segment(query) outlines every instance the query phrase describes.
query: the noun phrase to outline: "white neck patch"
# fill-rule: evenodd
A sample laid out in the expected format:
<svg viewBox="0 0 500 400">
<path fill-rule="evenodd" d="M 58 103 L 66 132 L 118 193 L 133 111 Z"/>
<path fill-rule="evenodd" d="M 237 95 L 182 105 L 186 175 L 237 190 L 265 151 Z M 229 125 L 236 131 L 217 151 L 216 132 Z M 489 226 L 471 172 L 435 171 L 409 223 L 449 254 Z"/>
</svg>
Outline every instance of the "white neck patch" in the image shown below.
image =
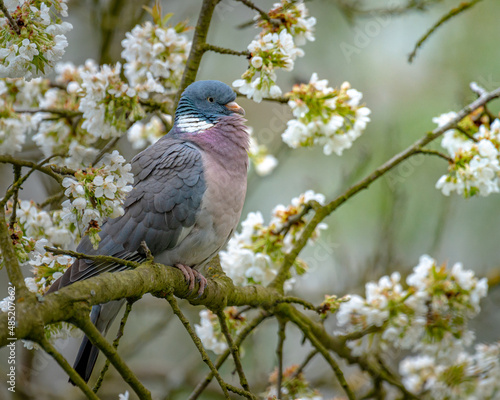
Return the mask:
<svg viewBox="0 0 500 400">
<path fill-rule="evenodd" d="M 204 131 L 214 126 L 215 124 L 210 123 L 204 120 L 194 116 L 179 116 L 176 122 L 177 126 L 181 131 L 191 133 Z"/>
</svg>

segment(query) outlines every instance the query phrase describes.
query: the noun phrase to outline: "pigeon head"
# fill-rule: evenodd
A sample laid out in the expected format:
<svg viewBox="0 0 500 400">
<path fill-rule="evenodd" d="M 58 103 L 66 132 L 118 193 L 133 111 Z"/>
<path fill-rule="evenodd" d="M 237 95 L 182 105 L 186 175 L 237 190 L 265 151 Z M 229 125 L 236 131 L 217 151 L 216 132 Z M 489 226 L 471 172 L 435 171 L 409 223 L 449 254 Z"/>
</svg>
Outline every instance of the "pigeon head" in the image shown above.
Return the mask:
<svg viewBox="0 0 500 400">
<path fill-rule="evenodd" d="M 219 81 L 211 80 L 195 82 L 188 86 L 183 93 L 178 105 L 175 116 L 175 124 L 180 131 L 189 132 L 199 132 L 208 129 L 217 123 L 220 118 L 236 114 L 244 115 L 244 109 L 235 102 L 236 96 L 235 92 L 227 85 Z"/>
</svg>

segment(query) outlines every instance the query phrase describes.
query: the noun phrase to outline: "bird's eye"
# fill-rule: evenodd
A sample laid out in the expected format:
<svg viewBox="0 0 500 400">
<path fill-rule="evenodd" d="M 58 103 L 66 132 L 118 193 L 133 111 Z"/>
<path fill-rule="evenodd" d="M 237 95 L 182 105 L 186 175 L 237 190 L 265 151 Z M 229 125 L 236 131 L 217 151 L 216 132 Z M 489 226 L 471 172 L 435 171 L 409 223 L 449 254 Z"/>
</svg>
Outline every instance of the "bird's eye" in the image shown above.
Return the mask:
<svg viewBox="0 0 500 400">
<path fill-rule="evenodd" d="M 208 102 L 213 103 L 214 102 L 214 98 L 213 97 L 209 97 L 207 98 Z"/>
</svg>

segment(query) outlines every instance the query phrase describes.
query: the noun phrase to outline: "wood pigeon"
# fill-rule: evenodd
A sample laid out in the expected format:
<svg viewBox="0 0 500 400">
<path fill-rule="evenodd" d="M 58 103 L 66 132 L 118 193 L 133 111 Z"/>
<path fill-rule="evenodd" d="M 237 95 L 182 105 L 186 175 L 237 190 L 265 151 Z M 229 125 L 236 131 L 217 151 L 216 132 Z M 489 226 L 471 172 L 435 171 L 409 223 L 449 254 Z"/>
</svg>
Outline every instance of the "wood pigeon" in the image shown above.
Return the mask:
<svg viewBox="0 0 500 400">
<path fill-rule="evenodd" d="M 244 110 L 235 102 L 236 94 L 228 85 L 218 81 L 197 81 L 187 87 L 181 97 L 176 111 L 174 124 L 170 132 L 157 142 L 134 157 L 131 163 L 135 178 L 133 187 L 124 204 L 125 215 L 105 222 L 100 233 L 101 240 L 98 250 L 94 249 L 88 237 L 84 237 L 76 251 L 87 254 L 103 254 L 140 262 L 146 258 L 141 242 L 145 241 L 156 262 L 181 269 L 192 291 L 195 281 L 199 282 L 199 296 L 203 293 L 207 280 L 195 269 L 203 266 L 226 244 L 238 223 L 245 198 L 247 177 L 249 136 L 245 125 Z M 52 285 L 48 292 L 52 292 L 77 281 L 86 279 L 104 272 L 114 272 L 128 269 L 122 265 L 84 260 L 76 260 L 72 266 Z M 90 379 L 99 350 L 85 337 L 78 352 L 74 367 L 86 382 Z M 126 300 L 119 300 L 92 307 L 91 320 L 104 335 Z"/>
</svg>

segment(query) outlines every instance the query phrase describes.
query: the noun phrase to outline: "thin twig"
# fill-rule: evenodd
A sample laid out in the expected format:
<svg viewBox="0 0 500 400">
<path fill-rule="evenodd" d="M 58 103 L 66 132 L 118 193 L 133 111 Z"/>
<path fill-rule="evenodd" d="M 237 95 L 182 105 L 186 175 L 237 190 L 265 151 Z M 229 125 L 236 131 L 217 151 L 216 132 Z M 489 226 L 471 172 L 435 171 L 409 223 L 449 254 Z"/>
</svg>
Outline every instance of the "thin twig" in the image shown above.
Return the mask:
<svg viewBox="0 0 500 400">
<path fill-rule="evenodd" d="M 278 319 L 279 326 L 278 333 L 278 342 L 277 346 L 276 353 L 278 360 L 278 367 L 277 384 L 276 382 L 277 390 L 278 400 L 282 400 L 282 391 L 283 369 L 283 348 L 286 337 L 286 331 L 285 333 L 286 325 L 286 320 Z"/>
<path fill-rule="evenodd" d="M 327 362 L 329 364 L 337 378 L 340 384 L 344 390 L 349 400 L 355 400 L 355 396 L 354 393 L 348 384 L 340 367 L 320 341 L 302 321 L 298 319 L 294 319 L 293 321 L 301 330 L 313 346 L 314 346 Z"/>
<path fill-rule="evenodd" d="M 132 389 L 140 399 L 151 399 L 151 393 L 143 385 L 117 352 L 115 348 L 106 340 L 91 321 L 88 315 L 78 317 L 72 322 L 80 328 L 94 345 L 99 348 L 110 361 L 122 377 L 125 382 L 129 384 Z"/>
<path fill-rule="evenodd" d="M 417 152 L 418 153 L 422 154 L 438 156 L 438 157 L 442 158 L 450 163 L 454 163 L 454 160 L 448 156 L 443 153 L 436 150 L 428 149 L 418 149 Z"/>
<path fill-rule="evenodd" d="M 77 372 L 71 366 L 67 361 L 53 346 L 42 334 L 37 342 L 38 342 L 45 352 L 54 358 L 54 359 L 61 367 L 75 384 L 77 386 L 78 386 L 88 399 L 93 400 L 99 400 L 98 396 L 94 393 Z"/>
<path fill-rule="evenodd" d="M 303 371 L 305 368 L 309 363 L 319 352 L 317 349 L 315 349 L 311 351 L 300 365 L 296 370 L 291 377 L 291 379 L 297 378 Z"/>
<path fill-rule="evenodd" d="M 126 322 L 127 324 L 128 317 L 131 311 L 134 301 L 127 301 L 126 308 L 123 316 L 121 320 L 119 328 L 115 338 L 112 344 L 115 349 L 117 349 L 121 338 L 123 335 Z M 105 375 L 109 367 L 110 363 L 109 359 L 106 359 L 105 364 L 100 372 L 99 377 L 92 390 L 95 393 L 97 393 L 102 384 Z"/>
<path fill-rule="evenodd" d="M 30 114 L 39 113 L 48 113 L 61 115 L 61 117 L 70 118 L 83 115 L 84 114 L 80 111 L 74 111 L 65 109 L 39 108 L 33 108 L 29 109 L 14 109 L 14 112 L 19 113 L 26 113 Z"/>
<path fill-rule="evenodd" d="M 266 101 L 275 102 L 279 103 L 284 104 L 288 103 L 289 99 L 289 98 L 285 96 L 280 96 L 282 97 L 270 98 L 266 97 L 261 100 Z M 246 97 L 246 95 L 236 91 L 237 96 L 240 97 Z"/>
<path fill-rule="evenodd" d="M 100 151 L 94 160 L 94 165 L 98 163 L 105 154 L 115 146 L 121 137 L 115 137 L 107 142 L 106 144 Z"/>
<path fill-rule="evenodd" d="M 42 203 L 38 204 L 38 207 L 43 208 L 47 206 L 58 202 L 64 198 L 64 191 L 61 191 L 45 199 Z"/>
<path fill-rule="evenodd" d="M 126 266 L 130 268 L 136 268 L 140 266 L 140 263 L 133 261 L 122 259 L 116 257 L 101 255 L 91 255 L 77 252 L 69 250 L 66 250 L 45 246 L 44 249 L 57 255 L 59 254 L 66 255 L 79 259 L 84 259 L 93 261 L 97 261 L 110 263 L 114 263 Z"/>
<path fill-rule="evenodd" d="M 482 0 L 473 0 L 469 2 L 462 2 L 458 7 L 454 8 L 447 13 L 428 30 L 419 40 L 416 44 L 413 50 L 410 54 L 408 58 L 409 63 L 412 63 L 415 57 L 418 50 L 423 44 L 440 26 L 453 17 L 461 13 L 470 8 Z"/>
<path fill-rule="evenodd" d="M 478 141 L 478 139 L 476 138 L 464 129 L 462 127 L 458 126 L 455 129 L 457 130 L 471 140 L 477 143 Z"/>
<path fill-rule="evenodd" d="M 205 350 L 199 338 L 194 331 L 189 322 L 180 309 L 175 298 L 172 293 L 168 293 L 165 297 L 171 306 L 174 313 L 179 319 L 189 334 L 191 338 L 201 355 L 202 359 L 208 366 L 216 378 L 223 392 L 226 399 L 230 399 L 229 395 L 227 385 L 224 381 L 216 368 L 213 364 Z"/>
<path fill-rule="evenodd" d="M 228 390 L 239 395 L 243 397 L 245 397 L 251 400 L 258 400 L 258 397 L 253 394 L 250 392 L 243 389 L 238 388 L 230 384 L 226 383 L 226 386 Z"/>
<path fill-rule="evenodd" d="M 309 204 L 306 204 L 302 210 L 298 214 L 291 216 L 283 226 L 276 232 L 274 232 L 278 235 L 283 234 L 284 237 L 288 232 L 292 225 L 300 221 L 312 208 Z"/>
<path fill-rule="evenodd" d="M 305 308 L 309 310 L 316 311 L 317 313 L 318 309 L 318 308 L 311 303 L 301 298 L 292 296 L 287 296 L 280 299 L 276 302 L 276 304 L 285 303 L 293 303 L 302 305 Z"/>
<path fill-rule="evenodd" d="M 204 45 L 204 50 L 206 51 L 210 51 L 215 52 L 221 54 L 250 57 L 249 56 L 251 55 L 249 51 L 248 50 L 242 51 L 238 51 L 227 48 L 225 48 L 218 46 L 213 45 L 206 43 Z"/>
<path fill-rule="evenodd" d="M 30 161 L 17 159 L 9 155 L 2 155 L 0 158 L 0 163 L 7 163 L 24 167 L 29 167 L 39 171 L 55 179 L 58 183 L 62 183 L 63 177 L 62 175 L 74 175 L 75 171 L 71 169 L 65 167 L 53 166 L 55 165 L 46 166 Z"/>
<path fill-rule="evenodd" d="M 21 30 L 17 23 L 10 14 L 5 5 L 3 0 L 0 0 L 0 9 L 5 17 L 6 17 L 9 23 L 9 24 L 15 32 L 20 36 Z"/>
<path fill-rule="evenodd" d="M 268 14 L 269 13 L 267 13 L 255 5 L 252 1 L 248 0 L 237 0 L 239 1 L 249 8 L 255 10 L 253 11 L 257 11 L 262 19 L 268 21 L 266 22 L 272 23 L 272 21 Z"/>
<path fill-rule="evenodd" d="M 270 315 L 263 311 L 243 328 L 237 336 L 234 341 L 235 346 L 239 347 L 249 334 L 267 318 Z M 204 380 L 200 382 L 188 398 L 188 400 L 196 400 L 201 394 L 211 381 L 214 375 L 211 371 L 205 378 Z M 231 351 L 228 348 L 224 353 L 219 356 L 215 362 L 215 366 L 218 370 L 228 357 Z"/>
<path fill-rule="evenodd" d="M 233 358 L 235 365 L 236 370 L 238 374 L 242 388 L 247 391 L 250 391 L 247 379 L 243 370 L 239 353 L 239 348 L 235 344 L 231 336 L 227 323 L 226 316 L 223 310 L 218 310 L 216 314 L 219 320 L 222 332 L 226 339 L 228 346 Z"/>
<path fill-rule="evenodd" d="M 28 172 L 24 176 L 20 177 L 20 173 L 19 171 L 19 177 L 15 173 L 15 181 L 7 191 L 3 198 L 0 202 L 0 207 L 5 207 L 8 201 L 13 195 L 17 198 L 16 194 L 19 190 L 24 182 L 29 178 L 32 173 L 40 168 L 49 161 L 57 155 L 53 155 L 48 157 L 37 164 L 33 164 Z M 21 166 L 18 164 L 13 164 L 14 168 L 19 168 L 21 172 Z"/>
</svg>

